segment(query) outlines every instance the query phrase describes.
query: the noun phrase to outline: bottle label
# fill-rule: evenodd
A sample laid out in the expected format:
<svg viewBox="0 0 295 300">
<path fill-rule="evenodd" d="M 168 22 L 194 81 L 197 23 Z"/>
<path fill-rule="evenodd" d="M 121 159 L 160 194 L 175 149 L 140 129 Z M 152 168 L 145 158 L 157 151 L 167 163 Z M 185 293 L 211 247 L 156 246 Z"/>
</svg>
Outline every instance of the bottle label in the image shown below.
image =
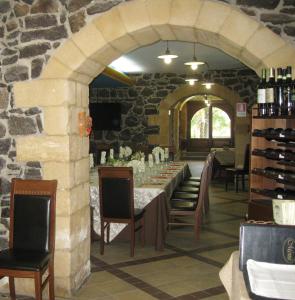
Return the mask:
<svg viewBox="0 0 295 300">
<path fill-rule="evenodd" d="M 295 90 L 293 90 L 291 96 L 291 101 L 294 101 L 295 103 Z"/>
<path fill-rule="evenodd" d="M 267 88 L 265 92 L 266 96 L 265 94 L 266 99 L 266 103 L 274 103 L 274 89 L 272 88 Z"/>
<path fill-rule="evenodd" d="M 266 90 L 264 89 L 258 89 L 257 94 L 257 103 L 266 103 Z"/>
</svg>

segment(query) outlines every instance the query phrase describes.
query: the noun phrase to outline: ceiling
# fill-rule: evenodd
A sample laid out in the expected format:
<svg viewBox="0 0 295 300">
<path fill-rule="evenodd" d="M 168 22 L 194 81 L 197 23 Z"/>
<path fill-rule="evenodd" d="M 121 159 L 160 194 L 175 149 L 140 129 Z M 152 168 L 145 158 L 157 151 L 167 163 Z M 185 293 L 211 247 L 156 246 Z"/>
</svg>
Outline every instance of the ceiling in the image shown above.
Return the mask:
<svg viewBox="0 0 295 300">
<path fill-rule="evenodd" d="M 167 46 L 166 41 L 159 41 L 159 42 L 143 47 L 137 49 L 123 56 L 138 66 L 138 70 L 132 71 L 128 71 L 128 66 L 123 67 L 120 71 L 130 73 L 138 72 L 151 73 L 165 73 L 169 72 L 185 74 L 189 67 L 184 65 L 184 62 L 191 61 L 194 53 L 194 44 L 189 42 L 169 41 L 168 46 L 171 53 L 178 55 L 178 58 L 174 59 L 171 64 L 167 65 L 161 60 L 157 56 L 165 53 Z M 196 44 L 196 55 L 197 59 L 208 63 L 211 70 L 246 68 L 241 62 L 218 49 L 200 44 Z M 205 65 L 201 71 L 208 69 Z M 113 68 L 114 62 L 111 65 Z"/>
<path fill-rule="evenodd" d="M 169 41 L 168 46 L 171 54 L 177 54 L 178 58 L 174 59 L 171 64 L 167 65 L 161 60 L 156 57 L 165 53 L 167 46 L 167 41 L 159 41 L 159 42 L 143 47 L 137 49 L 122 56 L 117 60 L 111 63 L 110 67 L 127 74 L 138 73 L 166 73 L 191 74 L 191 70 L 188 66 L 184 66 L 184 62 L 191 61 L 194 53 L 194 44 L 189 42 Z M 195 52 L 197 59 L 208 63 L 210 70 L 235 69 L 248 68 L 238 60 L 228 55 L 219 49 L 207 46 L 197 43 Z M 117 87 L 125 85 L 102 74 L 95 78 L 91 85 L 97 87 Z M 207 71 L 209 67 L 205 66 L 200 66 L 197 72 Z"/>
</svg>

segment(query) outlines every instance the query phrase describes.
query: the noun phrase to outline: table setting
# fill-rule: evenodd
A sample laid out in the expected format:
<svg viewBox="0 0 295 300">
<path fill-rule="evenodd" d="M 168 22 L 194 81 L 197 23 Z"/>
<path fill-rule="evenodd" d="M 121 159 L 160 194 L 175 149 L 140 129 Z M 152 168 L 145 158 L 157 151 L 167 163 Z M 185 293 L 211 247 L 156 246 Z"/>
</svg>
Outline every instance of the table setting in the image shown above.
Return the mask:
<svg viewBox="0 0 295 300">
<path fill-rule="evenodd" d="M 101 155 L 101 165 L 94 167 L 93 165 L 90 170 L 90 205 L 92 209 L 92 217 L 93 229 L 97 235 L 100 235 L 100 215 L 99 204 L 98 167 L 114 167 L 127 166 L 133 168 L 134 184 L 134 204 L 135 208 L 145 208 L 147 212 L 147 220 L 158 228 L 151 228 L 150 233 L 147 231 L 147 242 L 155 243 L 156 249 L 163 250 L 164 239 L 168 221 L 169 201 L 174 189 L 179 183 L 189 172 L 188 165 L 184 162 L 178 162 L 168 161 L 168 151 L 159 147 L 155 147 L 152 152 L 146 159 L 143 153 L 139 152 L 132 153 L 131 147 L 120 147 L 118 158 L 114 159 L 114 152 L 110 151 L 108 159 L 105 153 Z M 126 224 L 112 224 L 110 230 L 110 241 L 116 238 L 125 228 Z M 154 222 L 150 221 L 154 218 Z"/>
</svg>

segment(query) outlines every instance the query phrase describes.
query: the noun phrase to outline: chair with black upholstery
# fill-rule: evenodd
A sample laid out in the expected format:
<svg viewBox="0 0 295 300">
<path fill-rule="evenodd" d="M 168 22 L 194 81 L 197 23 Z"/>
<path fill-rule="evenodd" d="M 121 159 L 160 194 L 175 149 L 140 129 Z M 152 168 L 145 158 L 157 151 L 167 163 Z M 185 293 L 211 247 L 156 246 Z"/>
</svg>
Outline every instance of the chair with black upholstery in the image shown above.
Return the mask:
<svg viewBox="0 0 295 300">
<path fill-rule="evenodd" d="M 206 187 L 206 191 L 204 195 L 204 212 L 207 214 L 209 210 L 209 184 L 211 183 L 213 171 L 213 164 L 215 156 L 215 152 L 210 152 L 208 155 L 207 159 L 208 165 L 207 180 Z"/>
<path fill-rule="evenodd" d="M 107 230 L 106 240 L 109 244 L 110 228 L 111 223 L 122 223 L 130 225 L 130 255 L 134 257 L 135 239 L 135 232 L 141 229 L 142 246 L 144 243 L 144 209 L 140 209 L 134 208 L 134 197 L 133 174 L 133 169 L 130 167 L 103 167 L 98 169 L 99 177 L 99 187 L 100 209 L 101 227 L 100 250 L 101 254 L 104 254 L 105 234 L 105 230 Z M 137 221 L 141 221 L 137 227 L 135 226 Z"/>
<path fill-rule="evenodd" d="M 2 250 L 0 253 L 0 278 L 7 276 L 9 279 L 10 297 L 14 300 L 16 299 L 14 278 L 32 278 L 35 282 L 35 296 L 37 300 L 42 300 L 42 292 L 48 282 L 49 288 L 49 299 L 54 300 L 54 258 L 55 236 L 55 209 L 57 180 L 30 180 L 12 179 L 10 202 L 10 221 L 9 244 L 9 249 Z M 47 270 L 47 276 L 42 282 L 42 276 Z"/>
<path fill-rule="evenodd" d="M 201 176 L 200 189 L 198 194 L 189 194 L 192 196 L 187 195 L 187 197 L 184 197 L 183 194 L 178 194 L 180 195 L 174 193 L 170 201 L 170 206 L 171 206 L 169 214 L 169 226 L 174 225 L 185 225 L 194 226 L 194 234 L 196 239 L 200 238 L 199 237 L 203 211 L 204 200 L 206 191 L 206 187 L 208 168 L 208 163 L 206 160 Z M 186 216 L 194 216 L 194 223 L 181 222 L 183 221 L 176 218 L 181 218 Z"/>
<path fill-rule="evenodd" d="M 239 190 L 239 183 L 241 180 L 242 184 L 242 190 L 245 191 L 245 181 L 246 177 L 249 173 L 249 169 L 250 151 L 250 145 L 248 144 L 247 143 L 246 148 L 244 154 L 244 163 L 242 168 L 226 168 L 225 188 L 226 192 L 228 189 L 228 183 L 233 179 L 234 179 L 235 185 L 235 191 L 238 192 Z"/>
</svg>

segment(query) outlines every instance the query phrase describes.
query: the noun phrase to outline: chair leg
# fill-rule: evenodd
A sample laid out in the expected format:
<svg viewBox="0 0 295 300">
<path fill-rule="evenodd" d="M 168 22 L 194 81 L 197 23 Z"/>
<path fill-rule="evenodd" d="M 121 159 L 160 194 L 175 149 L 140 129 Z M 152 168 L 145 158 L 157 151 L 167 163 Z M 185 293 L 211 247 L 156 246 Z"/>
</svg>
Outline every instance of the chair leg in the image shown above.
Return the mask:
<svg viewBox="0 0 295 300">
<path fill-rule="evenodd" d="M 131 233 L 130 241 L 131 239 L 130 244 L 130 256 L 132 257 L 134 256 L 135 240 L 135 225 L 133 221 L 130 225 L 130 235 Z"/>
<path fill-rule="evenodd" d="M 40 272 L 36 272 L 34 277 L 35 281 L 35 296 L 36 300 L 42 300 L 42 287 L 41 289 L 42 283 L 42 277 Z"/>
<path fill-rule="evenodd" d="M 9 282 L 10 296 L 11 300 L 16 300 L 15 288 L 14 277 L 9 276 L 11 277 L 9 277 Z"/>
<path fill-rule="evenodd" d="M 240 175 L 242 176 L 242 188 L 244 192 L 245 190 L 245 175 L 244 174 Z"/>
<path fill-rule="evenodd" d="M 107 226 L 107 244 L 111 243 L 110 242 L 110 223 L 108 223 Z"/>
<path fill-rule="evenodd" d="M 104 253 L 104 221 L 101 221 L 101 230 L 100 245 L 100 254 L 103 255 Z"/>
<path fill-rule="evenodd" d="M 142 225 L 141 232 L 141 244 L 143 248 L 145 244 L 145 222 L 144 217 L 142 217 L 141 222 L 141 227 Z"/>
<path fill-rule="evenodd" d="M 229 176 L 229 172 L 227 171 L 225 171 L 225 190 L 227 193 L 228 184 Z"/>
<path fill-rule="evenodd" d="M 49 300 L 53 300 L 55 299 L 54 284 L 54 262 L 52 261 L 49 266 L 48 273 L 49 271 L 49 283 L 48 281 L 49 287 Z"/>
</svg>

